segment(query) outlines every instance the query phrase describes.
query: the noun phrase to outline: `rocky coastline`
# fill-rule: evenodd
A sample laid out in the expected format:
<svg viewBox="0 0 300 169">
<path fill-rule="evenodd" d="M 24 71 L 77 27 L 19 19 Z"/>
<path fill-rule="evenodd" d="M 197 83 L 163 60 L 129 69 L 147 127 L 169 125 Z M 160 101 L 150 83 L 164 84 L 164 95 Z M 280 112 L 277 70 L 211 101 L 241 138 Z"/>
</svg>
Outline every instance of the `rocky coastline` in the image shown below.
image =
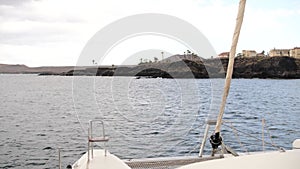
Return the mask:
<svg viewBox="0 0 300 169">
<path fill-rule="evenodd" d="M 225 77 L 228 63 L 228 58 L 223 58 L 221 59 L 206 59 L 194 61 L 192 60 L 184 60 L 168 63 L 162 62 L 145 64 L 134 66 L 121 66 L 94 68 L 89 68 L 77 70 L 72 70 L 68 72 L 60 74 L 67 76 L 80 76 L 84 75 L 97 76 L 125 76 L 148 77 L 155 78 L 159 77 L 164 78 L 221 78 Z M 297 59 L 289 57 L 255 57 L 253 58 L 236 58 L 235 61 L 233 74 L 233 78 L 247 78 L 249 79 L 254 78 L 287 79 L 300 79 L 300 59 Z"/>
<path fill-rule="evenodd" d="M 47 71 L 41 71 L 45 69 L 31 69 L 26 66 L 26 72 L 22 73 L 36 73 L 40 75 L 78 76 L 134 76 L 138 78 L 142 77 L 153 78 L 225 78 L 228 62 L 228 58 L 217 59 L 203 59 L 191 60 L 185 59 L 172 62 L 165 62 L 149 63 L 132 66 L 117 66 L 85 67 L 62 67 L 49 69 L 48 67 Z M 237 57 L 234 64 L 233 78 L 245 78 L 249 79 L 253 78 L 286 79 L 300 79 L 300 59 L 288 57 L 253 57 L 249 58 Z M 0 67 L 0 73 L 6 73 L 1 70 L 1 65 Z M 40 70 L 40 72 L 36 71 L 29 71 L 32 70 Z M 23 72 L 19 70 L 19 74 Z"/>
</svg>

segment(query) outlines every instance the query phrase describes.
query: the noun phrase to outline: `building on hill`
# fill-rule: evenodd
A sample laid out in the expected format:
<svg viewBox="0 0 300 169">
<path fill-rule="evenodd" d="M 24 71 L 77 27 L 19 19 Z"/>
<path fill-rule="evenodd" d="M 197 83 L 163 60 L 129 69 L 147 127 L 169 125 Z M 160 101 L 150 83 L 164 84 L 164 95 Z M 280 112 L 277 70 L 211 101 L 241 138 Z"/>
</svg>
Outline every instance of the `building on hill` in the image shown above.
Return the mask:
<svg viewBox="0 0 300 169">
<path fill-rule="evenodd" d="M 300 47 L 296 47 L 292 49 L 290 49 L 290 54 L 289 52 L 290 56 L 291 57 L 292 57 L 300 59 Z"/>
<path fill-rule="evenodd" d="M 288 56 L 289 58 L 290 54 L 290 49 L 277 49 L 273 48 L 275 49 L 271 49 L 269 53 L 270 58 L 271 57 L 282 56 Z"/>
<path fill-rule="evenodd" d="M 230 52 L 223 52 L 219 54 L 218 57 L 221 58 L 228 58 L 230 54 Z"/>
<path fill-rule="evenodd" d="M 242 56 L 245 57 L 255 57 L 257 54 L 258 53 L 254 50 L 242 50 Z"/>
</svg>

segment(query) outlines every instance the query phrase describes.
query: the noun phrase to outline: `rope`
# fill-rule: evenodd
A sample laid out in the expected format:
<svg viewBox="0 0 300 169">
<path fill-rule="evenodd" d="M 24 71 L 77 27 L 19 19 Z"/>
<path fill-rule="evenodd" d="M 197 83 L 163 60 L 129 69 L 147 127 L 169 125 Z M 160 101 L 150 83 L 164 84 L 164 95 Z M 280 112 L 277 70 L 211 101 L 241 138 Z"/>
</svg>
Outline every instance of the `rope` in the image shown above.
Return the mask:
<svg viewBox="0 0 300 169">
<path fill-rule="evenodd" d="M 230 53 L 229 62 L 228 64 L 226 77 L 224 91 L 222 99 L 222 101 L 218 117 L 217 122 L 215 129 L 215 133 L 219 133 L 221 129 L 222 121 L 223 116 L 226 102 L 230 87 L 230 85 L 232 77 L 234 61 L 235 54 L 239 36 L 243 20 L 245 8 L 246 0 L 240 0 L 238 14 L 236 21 L 236 25 L 233 37 Z"/>
</svg>

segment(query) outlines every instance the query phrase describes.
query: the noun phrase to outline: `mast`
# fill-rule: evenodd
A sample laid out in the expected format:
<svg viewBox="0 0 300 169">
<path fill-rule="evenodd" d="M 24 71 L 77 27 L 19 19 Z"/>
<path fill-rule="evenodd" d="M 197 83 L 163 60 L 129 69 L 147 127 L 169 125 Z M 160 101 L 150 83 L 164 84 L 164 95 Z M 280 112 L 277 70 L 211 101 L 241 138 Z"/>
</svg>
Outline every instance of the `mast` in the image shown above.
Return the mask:
<svg viewBox="0 0 300 169">
<path fill-rule="evenodd" d="M 223 144 L 222 143 L 222 139 L 220 135 L 221 128 L 224 111 L 226 102 L 230 87 L 232 77 L 234 61 L 235 56 L 236 52 L 236 49 L 239 37 L 244 15 L 246 0 L 240 0 L 238 14 L 236 20 L 236 24 L 233 37 L 232 42 L 227 70 L 223 95 L 222 97 L 222 101 L 218 116 L 214 135 L 211 136 L 210 140 L 213 149 L 217 149 L 219 145 Z"/>
</svg>

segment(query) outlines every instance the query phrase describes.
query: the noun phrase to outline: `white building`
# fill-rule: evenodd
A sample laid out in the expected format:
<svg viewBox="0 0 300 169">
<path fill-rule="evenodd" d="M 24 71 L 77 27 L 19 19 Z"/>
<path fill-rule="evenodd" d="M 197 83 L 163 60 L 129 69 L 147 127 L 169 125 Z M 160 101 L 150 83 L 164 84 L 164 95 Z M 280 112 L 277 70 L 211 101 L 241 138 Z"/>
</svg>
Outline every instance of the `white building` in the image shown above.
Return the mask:
<svg viewBox="0 0 300 169">
<path fill-rule="evenodd" d="M 273 48 L 275 49 L 271 49 L 269 53 L 270 58 L 271 57 L 282 56 L 288 56 L 289 58 L 290 54 L 290 49 L 277 49 Z"/>
<path fill-rule="evenodd" d="M 242 50 L 242 56 L 245 57 L 255 57 L 257 54 L 258 53 L 254 50 Z"/>
<path fill-rule="evenodd" d="M 290 57 L 292 57 L 300 59 L 300 47 L 296 47 L 292 49 L 290 49 Z"/>
</svg>

